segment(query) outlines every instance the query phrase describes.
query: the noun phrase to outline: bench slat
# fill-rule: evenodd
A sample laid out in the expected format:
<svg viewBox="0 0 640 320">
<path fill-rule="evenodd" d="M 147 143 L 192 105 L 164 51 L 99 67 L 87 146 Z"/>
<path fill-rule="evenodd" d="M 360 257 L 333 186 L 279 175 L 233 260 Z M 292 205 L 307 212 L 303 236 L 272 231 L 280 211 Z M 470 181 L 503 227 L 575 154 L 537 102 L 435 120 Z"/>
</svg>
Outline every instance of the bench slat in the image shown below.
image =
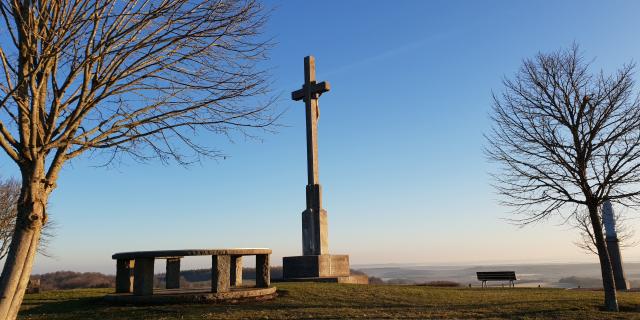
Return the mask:
<svg viewBox="0 0 640 320">
<path fill-rule="evenodd" d="M 477 276 L 477 279 L 481 281 L 488 281 L 509 280 L 517 280 L 516 278 L 515 271 L 497 271 L 493 272 L 476 272 Z"/>
</svg>

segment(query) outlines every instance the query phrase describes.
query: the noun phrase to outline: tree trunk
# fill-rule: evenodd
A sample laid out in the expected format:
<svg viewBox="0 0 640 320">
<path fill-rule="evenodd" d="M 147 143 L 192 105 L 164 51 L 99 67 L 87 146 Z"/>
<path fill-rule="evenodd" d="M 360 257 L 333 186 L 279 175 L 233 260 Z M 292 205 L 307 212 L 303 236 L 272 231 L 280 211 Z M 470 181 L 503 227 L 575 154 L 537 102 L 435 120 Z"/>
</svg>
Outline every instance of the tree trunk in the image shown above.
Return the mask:
<svg viewBox="0 0 640 320">
<path fill-rule="evenodd" d="M 22 187 L 18 205 L 18 213 L 15 230 L 5 264 L 0 279 L 0 319 L 12 319 L 16 318 L 28 284 L 37 250 L 42 228 L 46 220 L 46 208 L 49 191 L 44 178 L 44 161 L 37 161 L 36 164 L 21 167 L 22 175 Z"/>
<path fill-rule="evenodd" d="M 619 311 L 617 297 L 613 273 L 611 262 L 604 236 L 600 217 L 598 213 L 598 204 L 589 204 L 588 206 L 589 214 L 593 229 L 600 263 L 605 299 L 605 307 L 607 311 Z"/>
</svg>

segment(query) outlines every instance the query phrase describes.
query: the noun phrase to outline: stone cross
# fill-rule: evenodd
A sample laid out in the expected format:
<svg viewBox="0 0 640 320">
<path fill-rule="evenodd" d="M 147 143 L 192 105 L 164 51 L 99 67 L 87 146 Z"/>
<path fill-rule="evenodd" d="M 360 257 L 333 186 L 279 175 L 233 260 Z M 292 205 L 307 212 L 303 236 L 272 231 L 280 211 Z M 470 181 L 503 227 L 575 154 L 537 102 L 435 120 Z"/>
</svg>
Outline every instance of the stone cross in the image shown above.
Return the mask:
<svg viewBox="0 0 640 320">
<path fill-rule="evenodd" d="M 321 187 L 319 181 L 318 158 L 317 131 L 317 127 L 319 116 L 318 100 L 321 94 L 330 90 L 330 85 L 326 82 L 317 83 L 315 73 L 315 60 L 313 56 L 308 56 L 304 58 L 304 71 L 305 81 L 301 89 L 292 92 L 292 99 L 295 101 L 305 101 L 306 119 L 307 157 L 308 183 L 306 187 L 306 203 L 307 209 L 303 214 L 303 254 L 308 255 L 318 255 L 327 253 L 327 232 L 326 213 L 322 207 Z"/>
<path fill-rule="evenodd" d="M 319 115 L 318 100 L 322 93 L 329 91 L 329 84 L 325 82 L 316 83 L 315 70 L 315 62 L 312 55 L 304 58 L 304 70 L 305 80 L 302 89 L 292 92 L 292 100 L 305 102 L 306 120 L 307 154 L 308 183 L 306 187 L 306 208 L 302 213 L 302 256 L 295 256 L 283 257 L 283 278 L 288 280 L 298 279 L 306 281 L 331 281 L 343 283 L 369 283 L 366 276 L 361 280 L 350 274 L 349 255 L 339 255 L 329 254 L 328 245 L 328 234 L 327 211 L 322 207 L 321 194 L 321 186 L 319 182 L 318 159 L 318 147 L 317 142 L 318 136 L 317 127 Z"/>
<path fill-rule="evenodd" d="M 305 82 L 302 89 L 292 92 L 292 99 L 295 101 L 303 100 L 305 102 L 306 116 L 307 150 L 308 180 L 308 185 L 312 185 L 319 184 L 317 136 L 317 126 L 319 115 L 318 99 L 321 94 L 330 90 L 330 85 L 326 82 L 316 83 L 315 70 L 315 60 L 313 56 L 308 56 L 304 58 L 304 66 Z"/>
</svg>

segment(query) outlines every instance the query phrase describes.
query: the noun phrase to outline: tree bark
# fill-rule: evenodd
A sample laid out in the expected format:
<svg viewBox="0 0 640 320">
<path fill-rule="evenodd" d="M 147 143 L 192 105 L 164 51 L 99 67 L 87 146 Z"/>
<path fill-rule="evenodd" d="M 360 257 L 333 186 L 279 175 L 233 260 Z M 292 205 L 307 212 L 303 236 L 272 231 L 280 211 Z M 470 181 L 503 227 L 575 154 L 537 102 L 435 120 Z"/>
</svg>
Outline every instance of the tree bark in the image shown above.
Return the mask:
<svg viewBox="0 0 640 320">
<path fill-rule="evenodd" d="M 44 172 L 44 160 L 21 166 L 22 176 L 22 186 L 18 206 L 18 215 L 16 221 L 15 231 L 0 279 L 0 319 L 15 319 L 20 308 L 31 273 L 37 250 L 42 228 L 47 218 L 45 211 L 50 190 L 46 183 Z"/>
<path fill-rule="evenodd" d="M 600 217 L 598 213 L 598 205 L 593 203 L 588 205 L 589 214 L 593 229 L 596 246 L 600 263 L 605 299 L 605 307 L 607 311 L 619 311 L 617 296 L 611 262 L 604 236 Z"/>
</svg>

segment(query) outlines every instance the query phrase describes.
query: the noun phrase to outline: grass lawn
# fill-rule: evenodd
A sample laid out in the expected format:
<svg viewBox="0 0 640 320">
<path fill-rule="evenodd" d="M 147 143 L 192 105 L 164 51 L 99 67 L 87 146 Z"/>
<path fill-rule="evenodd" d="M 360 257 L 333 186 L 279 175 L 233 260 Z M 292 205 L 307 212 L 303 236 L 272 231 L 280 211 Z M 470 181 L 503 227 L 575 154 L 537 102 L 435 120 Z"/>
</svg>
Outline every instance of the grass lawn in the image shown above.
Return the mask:
<svg viewBox="0 0 640 320">
<path fill-rule="evenodd" d="M 619 293 L 619 301 L 622 313 L 608 313 L 600 310 L 603 298 L 603 292 L 563 290 L 565 289 L 509 288 L 436 288 L 420 286 L 366 285 L 349 285 L 324 283 L 277 283 L 279 297 L 270 301 L 212 305 L 194 304 L 150 306 L 133 306 L 111 305 L 102 301 L 102 297 L 113 289 L 90 289 L 46 292 L 39 294 L 26 295 L 19 319 L 229 319 L 252 318 L 286 319 L 291 318 L 322 318 L 326 319 L 347 318 L 459 318 L 518 319 L 535 319 L 539 318 L 554 319 L 640 319 L 640 293 Z"/>
</svg>

